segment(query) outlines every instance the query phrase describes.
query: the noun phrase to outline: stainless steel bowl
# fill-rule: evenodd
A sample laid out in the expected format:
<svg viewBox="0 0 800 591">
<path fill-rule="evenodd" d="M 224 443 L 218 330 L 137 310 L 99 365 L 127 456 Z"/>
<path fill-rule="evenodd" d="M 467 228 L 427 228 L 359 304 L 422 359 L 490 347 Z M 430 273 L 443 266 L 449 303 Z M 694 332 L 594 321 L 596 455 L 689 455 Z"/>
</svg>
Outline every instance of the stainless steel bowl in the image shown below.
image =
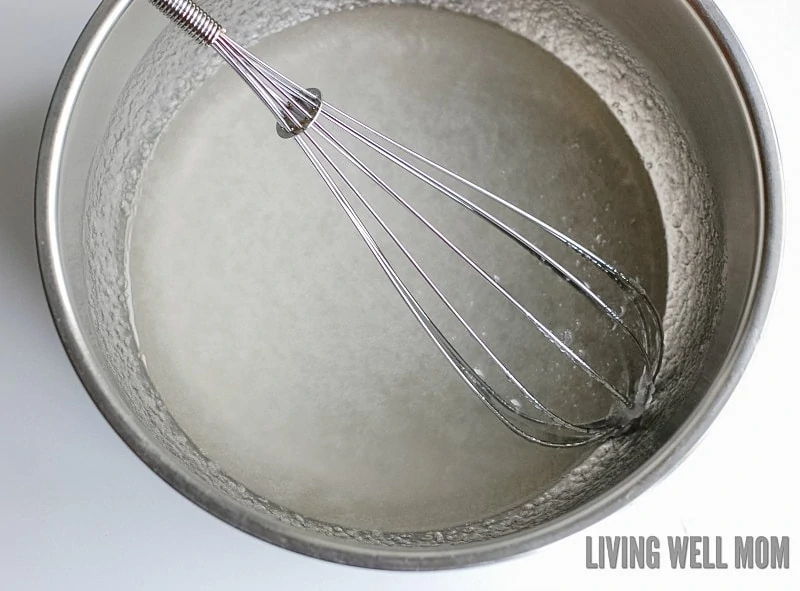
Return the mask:
<svg viewBox="0 0 800 591">
<path fill-rule="evenodd" d="M 94 402 L 130 448 L 175 489 L 222 520 L 271 543 L 325 560 L 384 569 L 438 569 L 483 563 L 534 549 L 584 528 L 622 506 L 666 474 L 691 450 L 732 392 L 758 339 L 773 292 L 781 243 L 782 195 L 780 164 L 774 131 L 756 79 L 738 42 L 719 11 L 708 0 L 612 0 L 440 2 L 436 5 L 492 20 L 536 41 L 573 69 L 611 107 L 647 165 L 664 217 L 669 255 L 669 291 L 666 298 L 667 354 L 658 400 L 639 431 L 595 450 L 547 491 L 494 515 L 477 514 L 462 523 L 387 531 L 303 515 L 249 490 L 201 453 L 181 430 L 135 360 L 135 337 L 130 326 L 125 273 L 125 235 L 140 173 L 168 115 L 216 68 L 199 50 L 194 54 L 143 0 L 104 0 L 81 36 L 56 88 L 41 147 L 36 190 L 36 224 L 41 271 L 53 317 L 69 357 Z M 281 1 L 244 2 L 207 2 L 209 8 L 237 30 L 247 43 L 304 19 L 340 6 L 372 4 L 369 0 L 316 7 Z M 164 91 L 160 73 L 183 84 Z"/>
</svg>

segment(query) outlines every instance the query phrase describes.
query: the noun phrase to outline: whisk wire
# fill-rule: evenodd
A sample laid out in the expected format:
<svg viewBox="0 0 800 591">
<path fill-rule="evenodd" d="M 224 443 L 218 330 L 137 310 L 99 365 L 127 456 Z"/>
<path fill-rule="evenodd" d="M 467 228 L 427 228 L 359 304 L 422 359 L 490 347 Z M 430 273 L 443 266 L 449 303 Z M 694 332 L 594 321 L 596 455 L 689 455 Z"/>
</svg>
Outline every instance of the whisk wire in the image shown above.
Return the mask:
<svg viewBox="0 0 800 591">
<path fill-rule="evenodd" d="M 551 425 L 535 417 L 522 413 L 496 394 L 494 390 L 486 383 L 460 354 L 425 311 L 400 277 L 344 194 L 308 143 L 312 144 L 316 150 L 356 195 L 360 193 L 344 173 L 337 167 L 313 138 L 309 136 L 297 136 L 297 142 L 358 231 L 367 246 L 416 319 L 465 382 L 498 419 L 515 434 L 530 442 L 553 447 L 571 447 L 599 439 L 608 434 L 608 429 L 598 429 L 593 432 L 591 428 L 574 425 L 557 416 L 531 396 L 532 401 L 560 426 L 584 435 L 572 438 L 563 434 L 551 434 L 552 441 L 538 437 L 520 428 L 505 412 L 510 412 L 517 417 L 547 427 Z M 376 218 L 380 218 L 363 198 L 358 198 Z M 414 257 L 408 253 L 409 261 Z M 400 247 L 407 253 L 405 247 Z"/>
<path fill-rule="evenodd" d="M 325 102 L 323 114 L 329 117 L 331 112 L 353 125 L 358 127 L 382 141 L 387 143 L 424 164 L 488 198 L 492 201 L 531 222 L 604 272 L 612 280 L 628 291 L 632 292 L 645 308 L 642 318 L 658 318 L 658 314 L 646 293 L 634 282 L 613 266 L 561 232 L 537 217 L 482 187 L 392 139 Z M 625 329 L 631 338 L 635 340 L 641 351 L 648 358 L 660 359 L 661 326 L 657 321 L 651 328 L 656 336 L 655 343 L 642 343 L 624 323 L 619 314 L 588 287 L 585 282 L 581 281 L 535 245 L 522 237 L 527 247 L 535 251 L 542 261 L 560 274 L 611 318 Z M 657 373 L 659 367 L 652 367 L 652 374 Z M 654 351 L 650 347 L 658 343 Z M 369 143 L 371 148 L 375 143 Z M 344 129 L 350 133 L 350 129 Z"/>
<path fill-rule="evenodd" d="M 585 428 L 576 425 L 567 421 L 551 411 L 532 395 L 522 383 L 477 333 L 438 286 L 396 234 L 343 171 L 333 161 L 312 137 L 308 138 L 323 158 L 372 216 L 449 311 L 465 329 L 503 373 L 523 394 L 535 407 L 561 426 L 583 432 Z M 542 422 L 537 418 L 520 412 L 502 398 L 496 395 L 490 387 L 486 385 L 493 398 L 509 411 L 519 414 L 528 420 Z M 340 153 L 344 153 L 344 147 L 326 132 L 321 130 L 323 137 L 337 149 Z M 479 381 L 486 382 L 479 377 Z"/>
<path fill-rule="evenodd" d="M 487 282 L 529 320 L 533 323 L 542 334 L 557 346 L 594 379 L 600 383 L 626 404 L 629 403 L 620 392 L 600 376 L 592 367 L 576 354 L 560 339 L 523 305 L 490 274 L 480 265 L 468 255 L 396 191 L 392 188 L 372 170 L 321 126 L 316 126 L 312 129 L 318 132 L 343 156 L 385 192 L 397 201 L 483 279 Z"/>
<path fill-rule="evenodd" d="M 267 107 L 281 126 L 290 135 L 294 129 L 303 129 L 303 123 L 295 114 L 297 110 L 305 111 L 305 107 L 292 95 L 276 83 L 274 77 L 264 75 L 258 76 L 259 71 L 253 72 L 253 58 L 248 59 L 249 52 L 245 51 L 230 40 L 226 35 L 222 34 L 212 46 L 218 51 L 223 58 L 257 95 Z M 287 105 L 293 105 L 290 109 Z"/>
<path fill-rule="evenodd" d="M 483 279 L 487 282 L 520 312 L 552 343 L 593 379 L 600 384 L 626 405 L 631 404 L 620 391 L 606 380 L 588 363 L 576 353 L 562 340 L 507 290 L 489 273 L 470 257 L 451 240 L 368 167 L 318 125 L 314 129 L 323 133 L 339 152 L 381 188 L 401 204 Z M 405 162 L 355 131 L 355 135 L 388 159 L 413 175 L 452 199 L 460 205 L 475 213 L 534 253 L 540 251 L 516 231 L 469 200 L 456 193 L 416 167 Z M 329 115 L 323 111 L 323 115 Z"/>
</svg>

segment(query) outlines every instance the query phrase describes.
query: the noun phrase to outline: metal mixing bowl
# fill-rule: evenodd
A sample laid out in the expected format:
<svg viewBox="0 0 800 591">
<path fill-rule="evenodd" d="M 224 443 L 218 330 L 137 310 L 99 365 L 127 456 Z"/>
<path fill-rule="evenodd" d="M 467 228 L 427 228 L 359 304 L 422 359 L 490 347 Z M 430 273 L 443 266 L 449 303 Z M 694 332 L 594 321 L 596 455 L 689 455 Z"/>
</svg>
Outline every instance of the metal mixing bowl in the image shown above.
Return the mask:
<svg viewBox="0 0 800 591">
<path fill-rule="evenodd" d="M 466 522 L 428 530 L 381 531 L 322 521 L 257 496 L 203 456 L 176 424 L 135 358 L 135 340 L 126 306 L 125 235 L 139 173 L 159 135 L 150 113 L 171 108 L 158 93 L 159 74 L 200 58 L 174 46 L 179 35 L 143 0 L 105 0 L 82 33 L 58 84 L 44 131 L 37 176 L 36 223 L 41 272 L 56 326 L 75 369 L 101 412 L 134 452 L 173 487 L 217 517 L 268 542 L 326 560 L 376 568 L 399 569 L 451 568 L 491 561 L 540 547 L 593 523 L 631 500 L 673 468 L 695 445 L 731 393 L 759 337 L 774 286 L 780 249 L 782 194 L 779 157 L 773 128 L 756 79 L 738 42 L 716 7 L 707 0 L 612 0 L 440 2 L 436 4 L 498 22 L 540 43 L 576 71 L 615 111 L 648 165 L 664 214 L 670 255 L 670 294 L 667 300 L 667 360 L 660 387 L 662 395 L 639 431 L 595 450 L 591 458 L 547 493 L 496 515 L 476 515 Z M 371 4 L 367 1 L 306 6 L 290 2 L 243 2 L 207 2 L 209 8 L 249 42 L 314 14 L 342 6 Z M 188 73 L 177 93 L 189 93 L 215 68 L 207 60 Z M 152 43 L 162 43 L 163 63 L 153 62 Z M 645 106 L 656 126 L 642 121 L 636 100 Z"/>
</svg>

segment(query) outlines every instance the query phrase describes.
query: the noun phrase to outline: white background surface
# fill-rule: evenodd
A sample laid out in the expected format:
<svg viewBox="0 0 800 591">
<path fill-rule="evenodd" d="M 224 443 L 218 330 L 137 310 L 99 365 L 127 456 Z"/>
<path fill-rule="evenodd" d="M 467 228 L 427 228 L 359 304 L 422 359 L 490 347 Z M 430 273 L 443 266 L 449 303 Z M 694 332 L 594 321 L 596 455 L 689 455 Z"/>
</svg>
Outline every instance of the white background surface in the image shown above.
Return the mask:
<svg viewBox="0 0 800 591">
<path fill-rule="evenodd" d="M 794 231 L 800 221 L 794 198 L 800 187 L 800 120 L 798 116 L 800 37 L 800 3 L 793 0 L 718 0 L 754 63 L 773 112 L 783 153 L 787 194 L 786 245 L 779 288 L 772 314 L 754 359 L 730 402 L 695 452 L 676 471 L 629 506 L 587 530 L 537 552 L 496 565 L 442 573 L 383 573 L 326 564 L 269 546 L 211 517 L 169 488 L 127 449 L 93 406 L 70 367 L 47 312 L 36 264 L 33 230 L 33 179 L 39 138 L 49 98 L 69 50 L 96 5 L 96 0 L 0 1 L 0 168 L 0 590 L 281 589 L 497 589 L 504 591 L 577 588 L 581 584 L 597 589 L 706 589 L 800 589 L 800 485 L 798 481 L 798 386 L 796 369 L 800 308 L 795 301 L 800 290 L 800 241 Z M 601 571 L 585 570 L 584 535 L 687 535 L 723 536 L 732 552 L 733 535 L 792 535 L 790 571 Z"/>
</svg>

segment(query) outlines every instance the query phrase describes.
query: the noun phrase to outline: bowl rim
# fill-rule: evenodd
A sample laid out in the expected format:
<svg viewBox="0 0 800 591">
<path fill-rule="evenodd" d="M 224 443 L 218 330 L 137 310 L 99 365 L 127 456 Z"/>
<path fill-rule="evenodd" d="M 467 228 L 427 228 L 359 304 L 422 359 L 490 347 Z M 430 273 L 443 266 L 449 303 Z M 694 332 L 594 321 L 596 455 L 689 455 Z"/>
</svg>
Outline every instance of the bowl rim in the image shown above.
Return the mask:
<svg viewBox="0 0 800 591">
<path fill-rule="evenodd" d="M 71 307 L 58 249 L 57 217 L 58 183 L 63 145 L 75 102 L 85 77 L 106 36 L 134 0 L 103 0 L 79 37 L 60 76 L 47 115 L 40 146 L 35 185 L 35 227 L 39 267 L 50 312 L 69 360 L 92 400 L 126 445 L 171 487 L 215 517 L 247 533 L 285 549 L 328 561 L 360 567 L 393 570 L 434 570 L 478 565 L 526 553 L 568 536 L 603 519 L 626 504 L 672 471 L 695 447 L 731 395 L 751 357 L 762 332 L 774 294 L 783 242 L 784 202 L 782 170 L 776 133 L 764 96 L 752 66 L 732 28 L 712 0 L 681 0 L 696 14 L 721 51 L 737 83 L 749 116 L 761 170 L 761 223 L 756 264 L 748 300 L 731 351 L 703 400 L 664 446 L 624 480 L 589 503 L 535 529 L 475 545 L 420 550 L 358 546 L 333 538 L 327 539 L 274 520 L 267 521 L 262 514 L 235 503 L 217 491 L 203 486 L 200 479 L 154 444 L 123 404 L 105 393 L 105 386 L 95 369 Z"/>
</svg>

